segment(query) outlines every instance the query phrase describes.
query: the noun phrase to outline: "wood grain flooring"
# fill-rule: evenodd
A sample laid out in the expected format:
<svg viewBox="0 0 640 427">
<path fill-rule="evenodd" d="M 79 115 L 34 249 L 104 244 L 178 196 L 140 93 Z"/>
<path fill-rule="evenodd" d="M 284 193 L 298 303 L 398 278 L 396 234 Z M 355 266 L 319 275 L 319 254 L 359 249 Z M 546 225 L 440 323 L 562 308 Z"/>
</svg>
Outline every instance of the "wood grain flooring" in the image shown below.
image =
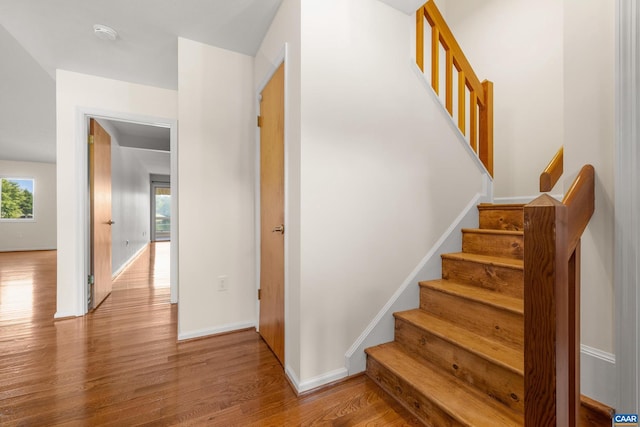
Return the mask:
<svg viewBox="0 0 640 427">
<path fill-rule="evenodd" d="M 254 426 L 357 426 L 391 426 L 420 425 L 416 419 L 365 376 L 359 376 L 321 390 L 298 397 L 289 386 L 281 366 L 257 333 L 252 330 L 185 342 L 177 342 L 177 306 L 169 304 L 169 243 L 156 243 L 138 257 L 135 262 L 114 281 L 112 293 L 96 311 L 84 317 L 53 321 L 56 303 L 56 251 L 0 253 L 0 426 L 131 426 L 135 425 Z"/>
</svg>

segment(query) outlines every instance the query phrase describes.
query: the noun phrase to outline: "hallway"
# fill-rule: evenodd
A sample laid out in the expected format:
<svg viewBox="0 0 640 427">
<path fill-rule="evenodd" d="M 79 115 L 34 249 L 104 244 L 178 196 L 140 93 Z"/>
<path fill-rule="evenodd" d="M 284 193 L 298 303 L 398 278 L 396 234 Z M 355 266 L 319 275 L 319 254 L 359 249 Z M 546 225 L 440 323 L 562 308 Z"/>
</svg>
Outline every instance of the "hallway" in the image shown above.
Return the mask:
<svg viewBox="0 0 640 427">
<path fill-rule="evenodd" d="M 419 425 L 409 414 L 366 377 L 359 376 L 312 394 L 297 397 L 289 385 L 277 360 L 254 330 L 177 343 L 177 306 L 169 304 L 169 243 L 152 244 L 114 281 L 112 293 L 95 312 L 82 318 L 53 320 L 56 304 L 56 251 L 0 253 L 0 426 L 29 425 L 119 426 L 142 425 L 201 425 L 224 426 L 271 425 L 275 426 L 322 425 Z"/>
</svg>

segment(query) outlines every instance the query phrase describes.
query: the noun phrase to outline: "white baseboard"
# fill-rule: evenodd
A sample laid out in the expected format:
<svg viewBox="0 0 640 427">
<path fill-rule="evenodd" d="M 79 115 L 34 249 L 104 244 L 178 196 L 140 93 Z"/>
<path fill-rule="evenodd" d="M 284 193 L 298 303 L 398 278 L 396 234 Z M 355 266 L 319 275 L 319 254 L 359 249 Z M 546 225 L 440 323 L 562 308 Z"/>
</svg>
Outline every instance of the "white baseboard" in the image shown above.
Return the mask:
<svg viewBox="0 0 640 427">
<path fill-rule="evenodd" d="M 290 367 L 287 365 L 285 372 L 294 387 L 298 393 L 306 392 L 344 378 L 348 377 L 348 372 L 346 368 L 341 368 L 321 374 L 317 376 L 301 382 Z"/>
<path fill-rule="evenodd" d="M 580 368 L 581 376 L 580 381 L 581 393 L 595 400 L 615 408 L 616 402 L 616 366 L 615 355 L 585 345 L 581 345 L 581 353 Z"/>
<path fill-rule="evenodd" d="M 245 329 L 252 328 L 256 327 L 256 321 L 248 321 L 246 322 L 242 322 L 227 324 L 212 328 L 207 328 L 198 330 L 183 332 L 178 332 L 178 341 L 204 337 L 224 333 Z"/>
<path fill-rule="evenodd" d="M 78 317 L 77 313 L 70 313 L 60 312 L 56 312 L 54 315 L 54 319 L 61 319 L 74 318 Z"/>
</svg>

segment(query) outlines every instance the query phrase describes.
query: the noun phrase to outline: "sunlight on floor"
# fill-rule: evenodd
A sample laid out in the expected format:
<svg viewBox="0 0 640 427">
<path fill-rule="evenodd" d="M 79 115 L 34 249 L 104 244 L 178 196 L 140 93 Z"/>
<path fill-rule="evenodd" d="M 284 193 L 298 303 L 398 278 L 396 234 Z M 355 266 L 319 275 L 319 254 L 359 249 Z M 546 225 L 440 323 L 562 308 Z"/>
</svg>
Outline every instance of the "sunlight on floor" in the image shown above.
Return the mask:
<svg viewBox="0 0 640 427">
<path fill-rule="evenodd" d="M 156 289 L 169 288 L 170 284 L 170 242 L 153 242 L 121 273 L 113 280 L 113 289 L 129 289 L 147 287 Z"/>
</svg>

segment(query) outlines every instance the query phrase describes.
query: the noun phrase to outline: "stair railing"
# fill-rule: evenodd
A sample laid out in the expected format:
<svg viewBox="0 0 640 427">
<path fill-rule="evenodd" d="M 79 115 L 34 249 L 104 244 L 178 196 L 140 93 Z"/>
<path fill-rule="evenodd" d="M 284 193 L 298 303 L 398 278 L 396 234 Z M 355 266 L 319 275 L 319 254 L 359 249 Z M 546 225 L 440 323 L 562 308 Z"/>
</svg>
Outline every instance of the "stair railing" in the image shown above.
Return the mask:
<svg viewBox="0 0 640 427">
<path fill-rule="evenodd" d="M 480 82 L 433 0 L 430 0 L 416 11 L 416 63 L 424 74 L 424 60 L 425 18 L 431 29 L 431 84 L 436 94 L 440 94 L 440 47 L 445 50 L 445 107 L 460 130 L 463 135 L 468 136 L 470 145 L 477 155 L 491 176 L 493 176 L 493 83 L 487 80 Z M 454 97 L 454 67 L 457 72 L 457 121 L 453 111 Z M 469 115 L 469 131 L 467 135 L 467 123 L 466 118 L 467 110 Z M 468 92 L 469 106 L 465 106 Z"/>
<path fill-rule="evenodd" d="M 594 211 L 595 203 L 595 188 L 594 167 L 585 164 L 561 203 L 545 193 L 524 207 L 524 297 L 525 335 L 524 361 L 525 377 L 525 426 L 553 426 L 574 427 L 578 425 L 580 402 L 580 239 Z"/>
<path fill-rule="evenodd" d="M 563 147 L 560 148 L 542 173 L 541 173 L 539 181 L 540 188 L 540 192 L 547 192 L 551 191 L 563 173 Z"/>
</svg>

